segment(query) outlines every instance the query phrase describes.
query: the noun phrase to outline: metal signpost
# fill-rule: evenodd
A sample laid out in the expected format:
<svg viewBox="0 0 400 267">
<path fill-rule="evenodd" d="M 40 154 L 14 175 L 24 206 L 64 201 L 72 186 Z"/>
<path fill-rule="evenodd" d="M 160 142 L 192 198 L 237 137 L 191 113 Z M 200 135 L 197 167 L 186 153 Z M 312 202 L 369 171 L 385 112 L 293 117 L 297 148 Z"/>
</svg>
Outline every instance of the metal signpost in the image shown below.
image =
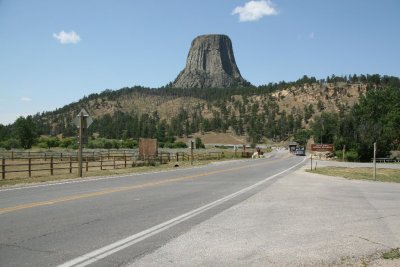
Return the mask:
<svg viewBox="0 0 400 267">
<path fill-rule="evenodd" d="M 79 130 L 79 141 L 78 158 L 78 162 L 79 164 L 78 169 L 78 173 L 79 177 L 83 177 L 82 172 L 82 155 L 84 139 L 84 135 L 86 134 L 86 129 L 92 124 L 93 120 L 85 109 L 82 109 L 77 116 L 73 121 Z"/>
</svg>

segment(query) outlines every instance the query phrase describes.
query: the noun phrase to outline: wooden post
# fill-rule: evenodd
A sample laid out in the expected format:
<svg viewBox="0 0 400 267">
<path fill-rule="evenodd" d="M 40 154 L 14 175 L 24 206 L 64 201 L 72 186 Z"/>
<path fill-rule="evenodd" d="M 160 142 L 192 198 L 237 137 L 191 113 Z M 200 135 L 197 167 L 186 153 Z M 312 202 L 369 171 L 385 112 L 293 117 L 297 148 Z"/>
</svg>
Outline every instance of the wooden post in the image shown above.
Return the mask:
<svg viewBox="0 0 400 267">
<path fill-rule="evenodd" d="M 373 177 L 376 182 L 377 177 L 376 176 L 376 159 L 377 145 L 375 141 L 374 145 L 373 160 L 374 168 L 374 172 Z"/>
<path fill-rule="evenodd" d="M 193 165 L 194 155 L 193 156 L 194 143 L 192 139 L 191 142 L 191 165 Z"/>
<path fill-rule="evenodd" d="M 100 170 L 103 170 L 102 160 L 102 156 L 100 152 Z"/>
<path fill-rule="evenodd" d="M 83 138 L 85 118 L 83 112 L 81 112 L 78 116 L 80 121 L 79 128 L 79 139 L 78 158 L 78 175 L 79 177 L 83 177 L 82 172 L 82 158 L 83 142 Z"/>
<path fill-rule="evenodd" d="M 178 163 L 179 159 L 179 155 L 177 151 L 176 153 L 176 160 Z"/>
<path fill-rule="evenodd" d="M 89 168 L 88 161 L 88 156 L 86 156 L 86 171 L 87 173 Z"/>
<path fill-rule="evenodd" d="M 72 173 L 72 156 L 70 156 L 69 159 L 70 169 L 70 173 Z"/>
<path fill-rule="evenodd" d="M 310 157 L 311 161 L 311 170 L 310 168 L 311 172 L 313 170 L 312 167 L 312 162 L 313 156 L 312 158 L 313 155 L 311 153 L 311 159 Z"/>
<path fill-rule="evenodd" d="M 11 154 L 11 160 L 14 160 L 14 151 L 12 151 Z"/>
<path fill-rule="evenodd" d="M 63 153 L 61 151 L 60 156 L 60 160 L 63 161 Z"/>
<path fill-rule="evenodd" d="M 113 166 L 115 170 L 116 167 L 115 158 L 115 154 L 113 157 Z"/>
<path fill-rule="evenodd" d="M 53 169 L 53 156 L 51 156 L 50 161 L 50 172 L 52 176 L 54 172 Z"/>
<path fill-rule="evenodd" d="M 29 177 L 31 177 L 31 159 L 29 156 L 28 162 L 29 168 L 28 166 Z"/>
<path fill-rule="evenodd" d="M 345 162 L 345 157 L 346 145 L 344 145 L 343 148 L 343 152 L 342 161 Z"/>
<path fill-rule="evenodd" d="M 5 159 L 3 156 L 2 161 L 2 179 L 5 179 Z"/>
<path fill-rule="evenodd" d="M 126 155 L 124 150 L 124 166 L 126 169 L 127 165 L 127 160 Z"/>
<path fill-rule="evenodd" d="M 108 161 L 110 158 L 110 150 L 108 148 Z"/>
<path fill-rule="evenodd" d="M 47 155 L 45 151 L 44 154 L 45 161 L 47 161 Z"/>
</svg>

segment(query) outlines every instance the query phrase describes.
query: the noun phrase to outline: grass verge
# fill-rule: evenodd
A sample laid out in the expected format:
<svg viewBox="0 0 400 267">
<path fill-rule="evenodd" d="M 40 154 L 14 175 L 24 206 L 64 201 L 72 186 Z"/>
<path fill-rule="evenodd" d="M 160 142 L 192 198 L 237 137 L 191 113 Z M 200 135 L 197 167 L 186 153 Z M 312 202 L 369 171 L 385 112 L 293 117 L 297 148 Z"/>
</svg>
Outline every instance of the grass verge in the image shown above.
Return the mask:
<svg viewBox="0 0 400 267">
<path fill-rule="evenodd" d="M 343 177 L 348 179 L 365 180 L 369 180 L 373 181 L 373 168 L 356 168 L 334 167 L 322 167 L 312 171 L 314 173 L 331 176 L 336 176 Z M 377 169 L 377 181 L 386 182 L 391 182 L 400 183 L 400 170 L 394 169 Z M 307 172 L 311 172 L 310 170 L 306 170 Z"/>
<path fill-rule="evenodd" d="M 87 171 L 83 170 L 83 177 L 99 177 L 119 175 L 126 175 L 132 173 L 141 173 L 148 172 L 163 171 L 170 170 L 176 168 L 189 168 L 189 167 L 205 165 L 214 161 L 212 160 L 203 160 L 201 161 L 194 161 L 192 166 L 191 161 L 172 162 L 165 164 L 159 164 L 155 166 L 147 166 L 126 168 L 122 168 L 103 170 L 96 170 L 85 172 Z M 0 188 L 9 186 L 25 184 L 40 183 L 54 181 L 58 181 L 71 179 L 75 179 L 79 178 L 76 169 L 72 174 L 68 173 L 63 173 L 52 175 L 45 174 L 39 173 L 33 173 L 32 177 L 16 178 L 0 180 Z M 174 166 L 179 165 L 176 167 Z"/>
<path fill-rule="evenodd" d="M 388 259 L 392 260 L 396 259 L 400 259 L 400 248 L 394 248 L 396 249 L 391 249 L 391 250 L 382 254 L 382 258 L 384 259 Z"/>
</svg>

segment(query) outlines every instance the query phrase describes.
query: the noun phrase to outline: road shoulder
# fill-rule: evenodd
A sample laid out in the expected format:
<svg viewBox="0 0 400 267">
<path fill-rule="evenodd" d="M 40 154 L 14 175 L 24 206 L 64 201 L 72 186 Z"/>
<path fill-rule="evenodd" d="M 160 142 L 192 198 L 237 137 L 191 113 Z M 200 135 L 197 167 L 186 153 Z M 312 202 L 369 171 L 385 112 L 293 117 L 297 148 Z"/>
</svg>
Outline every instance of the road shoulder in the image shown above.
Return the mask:
<svg viewBox="0 0 400 267">
<path fill-rule="evenodd" d="M 281 179 L 245 201 L 196 226 L 186 233 L 178 237 L 159 249 L 133 262 L 131 266 L 234 266 L 241 265 L 264 266 L 343 266 L 364 264 L 368 266 L 396 266 L 400 261 L 383 260 L 379 258 L 382 252 L 400 246 L 400 213 L 397 208 L 400 201 L 400 185 L 372 183 L 360 181 L 352 181 L 335 177 L 329 177 L 307 173 L 301 169 Z"/>
</svg>

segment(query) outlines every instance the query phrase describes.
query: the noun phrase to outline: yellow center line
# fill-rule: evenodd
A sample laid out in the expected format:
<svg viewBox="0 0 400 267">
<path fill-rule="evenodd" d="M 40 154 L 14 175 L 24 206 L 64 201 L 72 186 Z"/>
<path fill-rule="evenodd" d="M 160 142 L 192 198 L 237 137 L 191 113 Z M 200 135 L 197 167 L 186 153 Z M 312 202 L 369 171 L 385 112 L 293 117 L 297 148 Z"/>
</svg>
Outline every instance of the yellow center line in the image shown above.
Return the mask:
<svg viewBox="0 0 400 267">
<path fill-rule="evenodd" d="M 65 202 L 77 200 L 84 199 L 116 193 L 138 189 L 140 189 L 173 183 L 192 179 L 221 173 L 229 172 L 237 170 L 251 167 L 264 164 L 266 163 L 265 162 L 227 169 L 208 172 L 192 175 L 180 177 L 173 178 L 165 180 L 154 182 L 144 183 L 146 184 L 128 186 L 112 188 L 90 193 L 81 194 L 68 196 L 54 199 L 46 201 L 36 202 L 29 203 L 10 207 L 0 208 L 0 214 L 42 206 L 47 206 Z"/>
</svg>

